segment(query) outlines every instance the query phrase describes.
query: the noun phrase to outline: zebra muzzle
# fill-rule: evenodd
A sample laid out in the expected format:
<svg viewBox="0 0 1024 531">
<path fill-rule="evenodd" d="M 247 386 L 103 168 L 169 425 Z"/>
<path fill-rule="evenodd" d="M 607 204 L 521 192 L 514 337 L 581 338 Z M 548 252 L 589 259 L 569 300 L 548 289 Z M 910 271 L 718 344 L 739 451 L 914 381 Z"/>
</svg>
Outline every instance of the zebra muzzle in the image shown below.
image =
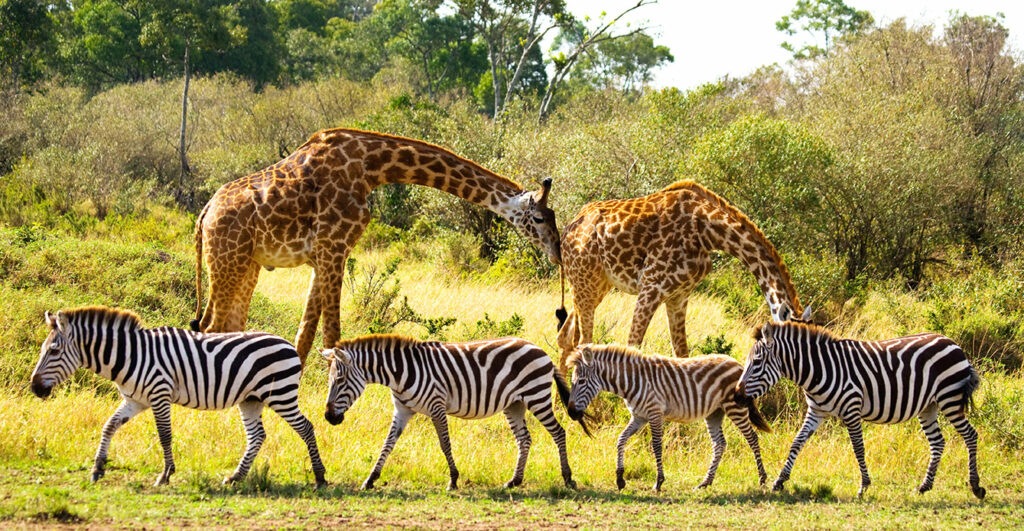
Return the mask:
<svg viewBox="0 0 1024 531">
<path fill-rule="evenodd" d="M 49 397 L 52 391 L 52 386 L 48 386 L 43 383 L 42 379 L 34 378 L 31 383 L 30 388 L 34 395 L 40 398 L 45 398 Z"/>
<path fill-rule="evenodd" d="M 574 402 L 570 401 L 566 406 L 567 412 L 571 420 L 577 421 L 584 417 L 584 411 L 576 407 Z"/>
<path fill-rule="evenodd" d="M 344 419 L 344 412 L 340 412 L 336 410 L 329 408 L 325 411 L 324 417 L 326 421 L 332 425 L 337 425 L 341 423 Z"/>
</svg>

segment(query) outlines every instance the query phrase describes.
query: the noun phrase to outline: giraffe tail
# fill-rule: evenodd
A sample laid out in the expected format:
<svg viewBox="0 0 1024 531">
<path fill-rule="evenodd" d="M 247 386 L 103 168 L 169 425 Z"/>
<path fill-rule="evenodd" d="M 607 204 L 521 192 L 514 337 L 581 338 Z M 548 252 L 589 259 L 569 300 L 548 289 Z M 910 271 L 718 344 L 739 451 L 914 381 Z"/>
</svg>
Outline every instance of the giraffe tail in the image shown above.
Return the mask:
<svg viewBox="0 0 1024 531">
<path fill-rule="evenodd" d="M 199 332 L 201 322 L 203 317 L 202 292 L 202 271 L 203 239 L 202 226 L 209 204 L 203 208 L 197 220 L 195 232 L 196 266 L 196 277 L 195 281 L 196 291 L 196 318 L 190 322 L 190 328 L 194 331 Z"/>
<path fill-rule="evenodd" d="M 561 306 L 556 310 L 555 315 L 558 322 L 558 330 L 561 330 L 567 320 L 568 314 L 565 305 L 565 288 L 564 265 L 560 264 L 559 269 L 561 285 Z"/>
<path fill-rule="evenodd" d="M 563 405 L 567 407 L 570 397 L 571 391 L 563 376 L 556 367 L 553 372 L 553 378 L 555 382 L 559 397 Z M 592 415 L 588 413 L 584 413 L 577 421 L 581 426 L 584 432 L 588 437 L 593 438 L 588 422 L 592 422 L 594 419 Z"/>
</svg>

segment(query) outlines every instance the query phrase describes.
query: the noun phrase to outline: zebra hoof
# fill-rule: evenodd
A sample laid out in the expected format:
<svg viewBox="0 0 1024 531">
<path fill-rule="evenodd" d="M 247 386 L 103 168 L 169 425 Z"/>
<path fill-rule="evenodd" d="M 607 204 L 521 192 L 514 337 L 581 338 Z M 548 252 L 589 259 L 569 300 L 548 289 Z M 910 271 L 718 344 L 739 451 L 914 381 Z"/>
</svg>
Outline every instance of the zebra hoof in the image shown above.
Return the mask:
<svg viewBox="0 0 1024 531">
<path fill-rule="evenodd" d="M 315 487 L 318 490 L 326 488 L 329 485 L 327 481 L 322 478 L 316 480 Z"/>
<path fill-rule="evenodd" d="M 986 495 L 986 489 L 982 487 L 978 486 L 972 486 L 972 490 L 974 494 L 979 500 L 983 500 Z"/>
<path fill-rule="evenodd" d="M 700 490 L 705 489 L 711 485 L 711 482 L 703 482 L 694 488 L 697 490 Z"/>
<path fill-rule="evenodd" d="M 616 483 L 618 490 L 621 490 L 625 487 L 626 483 L 624 479 L 621 476 L 616 479 Z"/>
<path fill-rule="evenodd" d="M 923 494 L 931 490 L 932 490 L 933 486 L 931 483 L 923 483 L 917 489 L 919 494 Z"/>
<path fill-rule="evenodd" d="M 91 476 L 91 482 L 95 483 L 96 482 L 103 477 L 105 473 L 104 470 L 93 470 Z"/>
<path fill-rule="evenodd" d="M 780 480 L 776 480 L 773 484 L 772 489 L 773 492 L 779 492 L 783 490 L 784 486 L 784 481 Z"/>
<path fill-rule="evenodd" d="M 565 483 L 566 487 L 572 490 L 578 490 L 578 488 L 577 484 L 574 480 L 570 479 L 565 479 Z"/>
<path fill-rule="evenodd" d="M 516 479 L 515 478 L 505 483 L 504 487 L 507 488 L 512 488 L 519 487 L 522 483 L 522 478 Z"/>
<path fill-rule="evenodd" d="M 455 480 L 451 480 L 453 481 L 450 481 L 447 487 L 448 492 L 449 491 L 453 491 L 458 490 L 457 481 Z"/>
<path fill-rule="evenodd" d="M 364 490 L 371 490 L 375 489 L 374 482 L 368 479 L 364 481 L 361 488 Z"/>
</svg>

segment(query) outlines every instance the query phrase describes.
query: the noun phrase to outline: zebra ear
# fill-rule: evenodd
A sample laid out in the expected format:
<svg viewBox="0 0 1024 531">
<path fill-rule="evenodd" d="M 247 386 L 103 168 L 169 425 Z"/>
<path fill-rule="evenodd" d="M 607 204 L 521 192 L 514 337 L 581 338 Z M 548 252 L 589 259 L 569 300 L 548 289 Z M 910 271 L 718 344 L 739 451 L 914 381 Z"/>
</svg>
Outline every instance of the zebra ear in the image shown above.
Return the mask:
<svg viewBox="0 0 1024 531">
<path fill-rule="evenodd" d="M 801 319 L 803 321 L 811 321 L 812 315 L 812 309 L 811 305 L 807 305 L 804 309 Z"/>
<path fill-rule="evenodd" d="M 340 363 L 347 365 L 351 365 L 352 361 L 350 356 L 345 350 L 341 349 L 334 349 L 334 359 Z"/>
<path fill-rule="evenodd" d="M 60 310 L 58 310 L 53 320 L 56 327 L 63 334 L 68 325 L 67 316 Z"/>
<path fill-rule="evenodd" d="M 334 349 L 321 349 L 320 354 L 325 360 L 329 362 L 334 359 Z"/>
<path fill-rule="evenodd" d="M 55 319 L 54 318 L 48 310 L 46 311 L 45 312 L 45 320 L 47 324 L 50 328 L 54 328 L 56 325 Z"/>
<path fill-rule="evenodd" d="M 793 311 L 787 302 L 783 302 L 779 309 L 778 314 L 778 322 L 785 322 L 791 319 L 793 315 Z"/>
<path fill-rule="evenodd" d="M 767 323 L 761 328 L 760 340 L 768 340 L 772 339 L 773 332 L 773 328 L 771 323 Z"/>
</svg>

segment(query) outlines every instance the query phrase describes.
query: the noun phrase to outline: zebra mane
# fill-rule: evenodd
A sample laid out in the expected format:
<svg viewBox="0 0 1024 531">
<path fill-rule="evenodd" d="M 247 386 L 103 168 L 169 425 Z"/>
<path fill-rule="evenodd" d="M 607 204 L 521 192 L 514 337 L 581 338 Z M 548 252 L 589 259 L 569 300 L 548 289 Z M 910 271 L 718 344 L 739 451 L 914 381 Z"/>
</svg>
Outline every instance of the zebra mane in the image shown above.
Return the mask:
<svg viewBox="0 0 1024 531">
<path fill-rule="evenodd" d="M 587 361 L 592 363 L 595 357 L 615 358 L 617 360 L 630 361 L 634 360 L 648 362 L 657 358 L 653 356 L 646 355 L 639 350 L 631 346 L 610 344 L 585 344 L 579 346 L 566 360 L 566 366 L 573 368 L 579 363 L 581 358 L 588 352 L 591 354 Z"/>
<path fill-rule="evenodd" d="M 428 342 L 416 339 L 408 336 L 397 334 L 372 334 L 351 338 L 339 339 L 335 344 L 335 348 L 342 348 L 346 347 L 355 348 L 370 348 L 382 346 L 389 347 L 398 347 L 402 348 L 412 346 L 417 346 Z"/>
<path fill-rule="evenodd" d="M 811 322 L 799 321 L 792 320 L 780 323 L 770 322 L 767 325 L 777 330 L 781 329 L 790 330 L 804 330 L 813 337 L 821 337 L 831 340 L 841 340 L 832 331 L 824 327 Z M 763 337 L 762 328 L 756 328 L 753 337 L 756 341 L 760 341 Z"/>
<path fill-rule="evenodd" d="M 60 311 L 71 321 L 84 322 L 93 322 L 101 324 L 111 324 L 118 321 L 128 330 L 135 330 L 142 329 L 143 325 L 140 317 L 132 311 L 125 310 L 103 306 L 90 306 Z"/>
</svg>

